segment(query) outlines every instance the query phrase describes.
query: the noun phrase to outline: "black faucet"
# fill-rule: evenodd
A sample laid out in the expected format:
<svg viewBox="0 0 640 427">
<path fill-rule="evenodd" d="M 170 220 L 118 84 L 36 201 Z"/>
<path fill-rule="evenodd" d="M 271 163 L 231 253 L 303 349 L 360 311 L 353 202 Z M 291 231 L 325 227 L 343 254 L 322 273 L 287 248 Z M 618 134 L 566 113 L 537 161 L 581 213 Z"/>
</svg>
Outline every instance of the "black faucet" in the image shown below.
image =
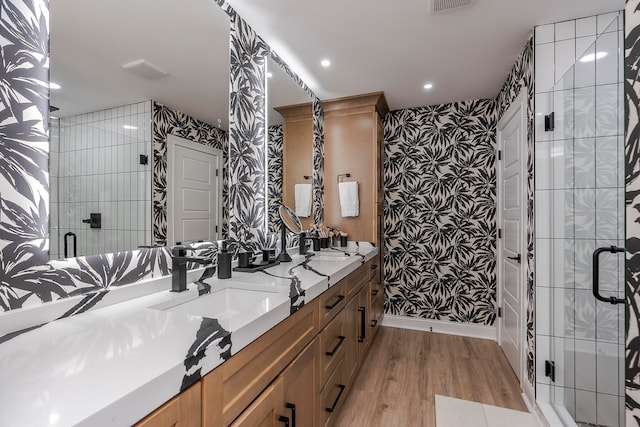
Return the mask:
<svg viewBox="0 0 640 427">
<path fill-rule="evenodd" d="M 195 249 L 182 246 L 176 246 L 172 248 L 172 292 L 182 292 L 187 290 L 187 285 L 186 281 L 187 273 L 187 263 L 192 262 L 204 265 L 214 262 L 212 258 L 198 257 L 186 257 L 187 251 L 191 251 Z"/>
<path fill-rule="evenodd" d="M 306 242 L 308 241 L 319 240 L 319 237 L 315 236 L 307 236 L 306 232 L 302 231 L 298 236 L 299 244 L 299 254 L 302 255 L 306 254 L 307 252 Z"/>
</svg>

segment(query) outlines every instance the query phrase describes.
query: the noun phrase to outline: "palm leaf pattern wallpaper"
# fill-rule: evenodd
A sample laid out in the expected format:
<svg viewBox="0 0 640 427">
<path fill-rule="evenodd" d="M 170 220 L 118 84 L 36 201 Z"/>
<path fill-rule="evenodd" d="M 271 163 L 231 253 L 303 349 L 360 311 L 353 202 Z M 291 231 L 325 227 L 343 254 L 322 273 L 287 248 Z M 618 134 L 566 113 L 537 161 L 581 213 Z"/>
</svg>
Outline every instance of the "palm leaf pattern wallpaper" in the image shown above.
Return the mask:
<svg viewBox="0 0 640 427">
<path fill-rule="evenodd" d="M 159 103 L 153 102 L 152 124 L 153 128 L 153 187 L 152 191 L 153 197 L 153 245 L 158 246 L 166 246 L 167 240 L 167 135 L 174 135 L 215 148 L 222 150 L 223 154 L 223 168 L 222 173 L 223 181 L 222 202 L 223 222 L 222 235 L 227 236 L 228 188 L 228 140 L 227 133 L 223 130 L 198 120 L 190 116 Z"/>
<path fill-rule="evenodd" d="M 265 95 L 266 58 L 269 53 L 268 47 L 242 18 L 235 14 L 231 16 L 230 88 L 229 177 L 229 238 L 240 243 L 246 249 L 255 251 L 262 247 L 266 239 L 267 205 L 265 182 L 265 146 L 264 135 L 266 131 L 265 114 Z"/>
<path fill-rule="evenodd" d="M 279 206 L 282 204 L 283 166 L 282 162 L 283 156 L 283 125 L 277 125 L 268 127 L 268 162 L 267 166 L 268 170 L 268 232 L 277 234 L 280 230 L 280 221 L 278 211 Z"/>
<path fill-rule="evenodd" d="M 400 110 L 389 113 L 384 120 L 385 148 L 385 250 L 386 312 L 395 315 L 491 325 L 495 318 L 495 142 L 496 123 L 495 104 L 493 100 L 475 100 L 448 104 Z"/>
<path fill-rule="evenodd" d="M 627 308 L 626 313 L 626 400 L 626 412 L 627 426 L 640 425 L 640 232 L 640 76 L 637 71 L 640 63 L 640 0 L 628 0 L 625 7 L 625 67 L 626 139 L 625 148 L 626 224 L 626 272 L 625 276 Z"/>
</svg>

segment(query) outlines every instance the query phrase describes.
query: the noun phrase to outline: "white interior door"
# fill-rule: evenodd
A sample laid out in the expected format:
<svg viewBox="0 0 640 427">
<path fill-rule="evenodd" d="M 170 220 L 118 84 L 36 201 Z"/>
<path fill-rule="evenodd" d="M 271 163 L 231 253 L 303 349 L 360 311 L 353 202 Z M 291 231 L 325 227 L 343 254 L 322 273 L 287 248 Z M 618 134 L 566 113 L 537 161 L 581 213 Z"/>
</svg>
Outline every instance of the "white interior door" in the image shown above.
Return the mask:
<svg viewBox="0 0 640 427">
<path fill-rule="evenodd" d="M 501 158 L 498 162 L 499 224 L 500 233 L 498 252 L 499 312 L 502 316 L 498 318 L 499 342 L 516 375 L 521 379 L 524 362 L 524 278 L 523 273 L 526 254 L 524 244 L 524 179 L 525 179 L 523 154 L 526 143 L 526 104 L 520 95 L 503 116 L 498 125 L 498 146 L 501 151 Z"/>
<path fill-rule="evenodd" d="M 168 165 L 167 176 L 168 186 L 167 190 L 168 206 L 168 244 L 193 242 L 201 240 L 210 241 L 218 240 L 221 229 L 221 185 L 222 155 L 221 151 L 186 139 L 170 135 L 168 139 Z"/>
</svg>

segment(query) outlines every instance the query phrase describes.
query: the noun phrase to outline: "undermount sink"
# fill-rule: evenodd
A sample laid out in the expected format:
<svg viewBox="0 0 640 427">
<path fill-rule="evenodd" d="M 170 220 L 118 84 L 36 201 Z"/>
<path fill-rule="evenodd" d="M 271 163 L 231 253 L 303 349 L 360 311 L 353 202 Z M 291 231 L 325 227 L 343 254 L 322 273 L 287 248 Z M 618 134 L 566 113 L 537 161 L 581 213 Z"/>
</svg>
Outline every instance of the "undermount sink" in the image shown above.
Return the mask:
<svg viewBox="0 0 640 427">
<path fill-rule="evenodd" d="M 270 312 L 287 301 L 287 296 L 277 292 L 262 291 L 230 288 L 226 288 L 193 300 L 170 307 L 163 310 L 175 313 L 211 318 L 218 320 L 221 326 L 230 332 L 234 332 L 262 316 Z"/>
<path fill-rule="evenodd" d="M 317 254 L 309 259 L 312 261 L 322 261 L 337 262 L 342 261 L 349 260 L 353 257 L 347 256 L 343 254 L 337 253 L 336 255 L 322 254 Z"/>
</svg>

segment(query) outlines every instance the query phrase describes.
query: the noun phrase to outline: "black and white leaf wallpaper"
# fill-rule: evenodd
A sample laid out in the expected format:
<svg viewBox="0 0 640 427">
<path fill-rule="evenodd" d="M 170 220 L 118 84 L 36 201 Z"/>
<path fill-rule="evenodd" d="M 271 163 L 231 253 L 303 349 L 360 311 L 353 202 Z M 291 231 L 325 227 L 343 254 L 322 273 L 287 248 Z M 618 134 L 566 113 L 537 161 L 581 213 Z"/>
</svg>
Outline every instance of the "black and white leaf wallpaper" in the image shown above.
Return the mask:
<svg viewBox="0 0 640 427">
<path fill-rule="evenodd" d="M 395 315 L 491 325 L 495 318 L 496 281 L 495 264 L 495 148 L 496 114 L 494 100 L 476 100 L 393 111 L 384 118 L 385 152 L 385 312 Z"/>
<path fill-rule="evenodd" d="M 527 224 L 526 228 L 527 240 L 527 255 L 525 264 L 527 281 L 526 320 L 526 335 L 527 357 L 526 366 L 528 379 L 531 385 L 535 385 L 535 316 L 534 241 L 534 220 L 535 216 L 534 207 L 534 126 L 534 90 L 534 59 L 533 38 L 530 38 L 518 58 L 496 99 L 498 121 L 518 95 L 522 89 L 527 90 L 527 145 L 526 149 L 527 187 Z"/>
<path fill-rule="evenodd" d="M 324 202 L 324 113 L 321 100 L 314 95 L 313 100 L 313 184 L 313 203 L 314 223 L 318 225 L 324 222 L 323 212 Z"/>
<path fill-rule="evenodd" d="M 626 378 L 626 426 L 640 426 L 640 76 L 637 71 L 640 60 L 640 0 L 627 0 L 625 8 L 625 93 L 626 136 L 625 151 L 626 221 L 626 272 L 625 276 L 627 308 L 626 313 L 626 352 L 625 356 Z"/>
<path fill-rule="evenodd" d="M 264 135 L 266 131 L 265 112 L 265 95 L 266 58 L 269 53 L 269 48 L 265 43 L 240 16 L 234 13 L 231 17 L 230 58 L 230 75 L 231 81 L 230 90 L 229 175 L 229 239 L 238 242 L 247 250 L 258 251 L 266 242 L 267 208 L 267 198 L 265 184 L 265 146 Z"/>
<path fill-rule="evenodd" d="M 268 161 L 267 165 L 268 171 L 268 230 L 271 234 L 280 232 L 280 221 L 278 211 L 279 207 L 282 203 L 283 169 L 283 125 L 277 125 L 268 127 Z"/>
<path fill-rule="evenodd" d="M 153 184 L 152 192 L 153 214 L 152 222 L 153 226 L 153 245 L 158 246 L 167 246 L 167 139 L 168 135 L 173 135 L 188 139 L 223 151 L 223 168 L 222 172 L 223 182 L 222 198 L 223 208 L 223 218 L 222 235 L 227 236 L 228 222 L 228 137 L 225 131 L 196 119 L 190 116 L 159 103 L 153 102 L 152 120 L 153 132 Z"/>
</svg>

